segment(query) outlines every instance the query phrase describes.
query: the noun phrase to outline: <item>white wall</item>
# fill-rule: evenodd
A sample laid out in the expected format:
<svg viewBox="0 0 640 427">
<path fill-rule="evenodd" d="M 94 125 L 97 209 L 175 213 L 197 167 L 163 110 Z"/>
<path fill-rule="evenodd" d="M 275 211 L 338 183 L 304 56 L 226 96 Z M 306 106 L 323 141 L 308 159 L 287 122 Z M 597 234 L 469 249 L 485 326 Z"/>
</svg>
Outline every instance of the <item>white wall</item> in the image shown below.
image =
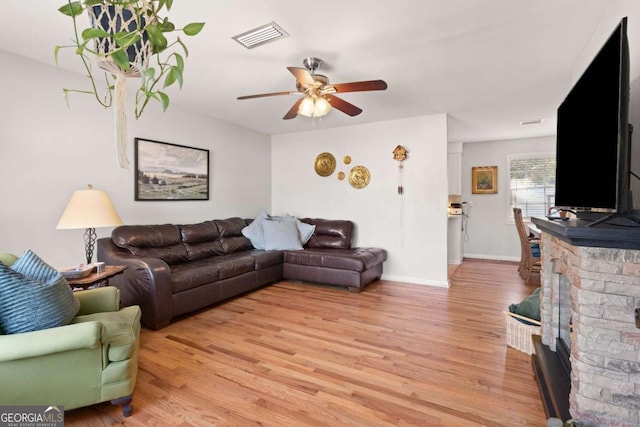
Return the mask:
<svg viewBox="0 0 640 427">
<path fill-rule="evenodd" d="M 359 246 L 377 246 L 387 249 L 389 256 L 384 266 L 384 279 L 440 286 L 447 286 L 447 117 L 443 114 L 324 130 L 311 130 L 307 132 L 274 136 L 272 140 L 272 179 L 273 185 L 272 214 L 288 213 L 301 217 L 307 216 L 351 220 L 356 224 L 357 232 L 355 243 Z M 330 177 L 320 177 L 314 170 L 316 156 L 323 152 L 332 153 L 337 161 L 336 171 Z M 371 183 L 364 189 L 353 189 L 348 182 L 349 170 L 358 164 L 368 168 L 371 174 Z M 398 196 L 398 162 L 394 160 L 392 152 L 397 145 L 403 145 L 409 152 L 404 164 L 404 196 Z M 336 178 L 341 170 L 348 176 L 342 182 Z M 350 165 L 344 165 L 343 158 L 348 155 L 353 159 Z"/>
<path fill-rule="evenodd" d="M 77 87 L 83 83 L 83 78 L 47 65 L 0 52 L 0 80 L 4 82 L 0 107 L 0 250 L 19 254 L 30 248 L 55 267 L 74 265 L 84 261 L 83 230 L 56 230 L 56 225 L 65 206 L 74 191 L 93 183 L 95 188 L 106 190 L 125 223 L 134 224 L 194 222 L 231 216 L 253 217 L 271 202 L 271 144 L 268 136 L 198 114 L 187 112 L 173 105 L 163 114 L 157 106 L 151 106 L 139 121 L 129 116 L 129 139 L 140 137 L 210 150 L 210 201 L 134 202 L 133 142 L 129 147 L 130 170 L 119 169 L 116 162 L 113 111 L 103 109 L 89 96 L 77 94 L 71 97 L 71 108 L 67 109 L 62 94 L 62 87 Z M 99 238 L 109 236 L 111 229 L 97 229 Z"/>
<path fill-rule="evenodd" d="M 77 87 L 83 83 L 83 77 L 0 51 L 0 77 L 5 83 L 0 111 L 0 195 L 2 202 L 0 213 L 0 250 L 19 254 L 30 248 L 54 266 L 66 266 L 84 262 L 83 230 L 56 230 L 56 224 L 72 192 L 89 184 L 107 191 L 124 222 L 128 224 L 195 222 L 231 216 L 253 217 L 263 209 L 303 216 L 352 219 L 357 225 L 356 245 L 382 247 L 390 251 L 384 274 L 387 279 L 443 286 L 447 285 L 446 270 L 447 191 L 446 180 L 446 114 L 319 131 L 271 137 L 172 106 L 165 114 L 152 105 L 138 122 L 128 114 L 130 140 L 137 136 L 160 141 L 209 149 L 211 166 L 210 201 L 160 202 L 134 202 L 133 143 L 129 147 L 130 170 L 119 169 L 116 162 L 113 111 L 102 109 L 90 96 L 72 95 L 69 110 L 62 96 L 62 87 Z M 316 155 L 324 151 L 333 152 L 339 161 L 338 170 L 350 171 L 341 158 L 350 154 L 354 165 L 367 165 L 372 176 L 369 186 L 361 190 L 352 189 L 347 180 L 338 181 L 335 174 L 328 178 L 318 177 L 313 168 Z M 392 151 L 400 143 L 409 150 L 409 158 L 404 163 L 404 197 L 397 196 L 398 161 L 393 160 Z M 109 236 L 111 228 L 97 229 L 99 238 Z"/>
<path fill-rule="evenodd" d="M 520 257 L 520 245 L 515 225 L 509 222 L 509 214 L 510 208 L 507 156 L 511 155 L 535 153 L 555 153 L 555 136 L 537 138 L 499 141 L 467 143 L 463 145 L 462 168 L 462 178 L 463 200 L 468 202 L 470 209 L 470 215 L 467 221 L 466 239 L 463 244 L 463 257 L 519 261 Z M 498 166 L 498 194 L 471 194 L 471 170 L 473 166 Z"/>
<path fill-rule="evenodd" d="M 640 3 L 636 0 L 617 0 L 612 2 L 607 12 L 602 18 L 591 39 L 585 48 L 574 68 L 573 78 L 575 82 L 580 77 L 593 58 L 619 23 L 625 15 L 628 19 L 627 35 L 629 40 L 630 60 L 630 123 L 635 127 L 632 139 L 632 171 L 640 176 Z M 632 177 L 631 182 L 634 199 L 634 209 L 640 209 L 640 180 Z"/>
</svg>

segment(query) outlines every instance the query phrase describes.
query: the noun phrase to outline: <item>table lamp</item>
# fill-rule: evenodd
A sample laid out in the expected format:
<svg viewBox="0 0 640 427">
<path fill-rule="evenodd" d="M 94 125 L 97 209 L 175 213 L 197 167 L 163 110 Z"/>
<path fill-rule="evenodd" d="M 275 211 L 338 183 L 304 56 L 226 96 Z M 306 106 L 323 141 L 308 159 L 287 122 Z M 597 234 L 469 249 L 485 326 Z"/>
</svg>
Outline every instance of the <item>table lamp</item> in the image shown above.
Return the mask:
<svg viewBox="0 0 640 427">
<path fill-rule="evenodd" d="M 85 228 L 84 239 L 87 265 L 92 262 L 94 248 L 97 236 L 94 228 L 105 227 L 111 227 L 121 225 L 122 221 L 105 191 L 93 189 L 93 185 L 88 185 L 88 189 L 75 191 L 68 203 L 55 229 L 78 229 Z"/>
</svg>

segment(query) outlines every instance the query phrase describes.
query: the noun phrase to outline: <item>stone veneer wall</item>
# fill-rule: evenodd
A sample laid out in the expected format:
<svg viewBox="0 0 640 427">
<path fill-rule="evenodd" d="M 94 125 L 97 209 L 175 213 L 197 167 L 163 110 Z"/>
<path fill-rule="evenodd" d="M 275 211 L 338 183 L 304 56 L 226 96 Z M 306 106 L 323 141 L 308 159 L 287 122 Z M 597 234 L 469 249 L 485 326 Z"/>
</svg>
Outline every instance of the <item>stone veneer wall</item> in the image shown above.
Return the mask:
<svg viewBox="0 0 640 427">
<path fill-rule="evenodd" d="M 571 317 L 573 326 L 571 341 L 571 379 L 570 410 L 572 417 L 586 427 L 598 426 L 633 427 L 640 426 L 640 329 L 635 328 L 634 309 L 640 306 L 640 250 L 630 250 L 574 246 L 547 233 L 542 233 L 541 311 L 542 319 L 542 341 L 554 351 L 559 329 L 559 301 L 567 297 L 562 290 L 561 281 L 566 279 L 570 284 Z"/>
</svg>

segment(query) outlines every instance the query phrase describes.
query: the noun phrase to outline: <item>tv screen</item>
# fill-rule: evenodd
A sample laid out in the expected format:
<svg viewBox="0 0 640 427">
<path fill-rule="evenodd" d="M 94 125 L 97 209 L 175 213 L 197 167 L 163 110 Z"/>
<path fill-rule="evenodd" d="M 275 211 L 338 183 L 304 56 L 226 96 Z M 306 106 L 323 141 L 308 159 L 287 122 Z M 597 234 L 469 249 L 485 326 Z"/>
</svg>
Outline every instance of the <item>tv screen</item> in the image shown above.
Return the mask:
<svg viewBox="0 0 640 427">
<path fill-rule="evenodd" d="M 555 206 L 578 211 L 609 212 L 626 212 L 631 210 L 630 189 L 630 146 L 628 125 L 629 95 L 629 51 L 626 30 L 628 21 L 624 18 L 581 76 L 558 109 L 557 117 L 556 176 Z"/>
</svg>

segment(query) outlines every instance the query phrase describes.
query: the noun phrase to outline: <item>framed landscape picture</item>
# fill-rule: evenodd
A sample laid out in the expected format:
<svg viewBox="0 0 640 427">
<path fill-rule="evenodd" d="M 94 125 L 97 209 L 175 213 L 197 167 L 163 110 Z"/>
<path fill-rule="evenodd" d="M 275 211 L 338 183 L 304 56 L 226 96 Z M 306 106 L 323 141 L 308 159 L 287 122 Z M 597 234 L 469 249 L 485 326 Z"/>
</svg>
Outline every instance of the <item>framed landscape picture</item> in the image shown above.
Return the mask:
<svg viewBox="0 0 640 427">
<path fill-rule="evenodd" d="M 472 167 L 472 194 L 493 194 L 497 193 L 497 166 L 483 166 L 479 167 Z"/>
<path fill-rule="evenodd" d="M 135 201 L 170 201 L 193 200 L 209 200 L 209 150 L 156 141 L 140 138 L 135 138 Z"/>
</svg>

